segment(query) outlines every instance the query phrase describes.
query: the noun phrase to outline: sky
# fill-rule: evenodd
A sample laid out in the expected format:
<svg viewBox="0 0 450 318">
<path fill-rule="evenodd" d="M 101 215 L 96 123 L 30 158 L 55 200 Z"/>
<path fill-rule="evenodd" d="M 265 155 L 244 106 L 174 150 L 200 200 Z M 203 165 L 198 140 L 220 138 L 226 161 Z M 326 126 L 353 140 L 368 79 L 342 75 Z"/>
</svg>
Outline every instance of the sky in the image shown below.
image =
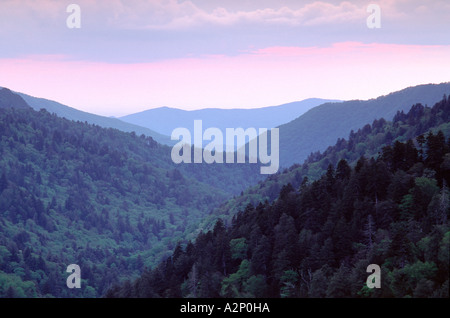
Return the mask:
<svg viewBox="0 0 450 318">
<path fill-rule="evenodd" d="M 0 86 L 38 97 L 50 99 L 84 111 L 107 116 L 121 116 L 161 106 L 175 107 L 187 110 L 205 108 L 249 108 L 271 106 L 315 97 L 346 100 L 375 98 L 410 86 L 450 81 L 450 0 L 368 0 L 344 1 L 334 0 L 312 1 L 290 0 L 80 0 L 0 0 Z M 73 19 L 75 11 L 67 10 L 70 4 L 79 5 L 79 19 Z M 374 11 L 368 9 L 372 3 L 379 7 L 379 21 L 373 18 Z M 379 27 L 369 28 L 368 24 L 379 22 Z M 70 28 L 78 20 L 80 28 Z"/>
</svg>

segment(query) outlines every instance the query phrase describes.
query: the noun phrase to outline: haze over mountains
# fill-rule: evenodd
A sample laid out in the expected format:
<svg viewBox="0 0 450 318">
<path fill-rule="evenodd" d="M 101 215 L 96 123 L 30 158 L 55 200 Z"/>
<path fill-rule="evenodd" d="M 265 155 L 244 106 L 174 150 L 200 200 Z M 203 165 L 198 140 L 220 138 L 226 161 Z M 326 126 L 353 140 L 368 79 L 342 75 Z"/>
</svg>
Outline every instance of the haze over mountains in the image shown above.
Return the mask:
<svg viewBox="0 0 450 318">
<path fill-rule="evenodd" d="M 304 100 L 275 106 L 264 107 L 253 109 L 227 109 L 209 108 L 189 111 L 167 107 L 162 107 L 120 117 L 121 120 L 137 125 L 148 128 L 164 135 L 170 136 L 175 128 L 182 127 L 193 131 L 193 126 L 194 120 L 202 120 L 204 128 L 215 127 L 225 131 L 226 128 L 242 128 L 246 129 L 251 127 L 256 128 L 273 128 L 286 123 L 300 116 L 310 109 L 327 102 L 338 102 L 338 100 L 323 99 L 317 98 L 312 98 Z"/>
<path fill-rule="evenodd" d="M 112 118 L 98 115 L 82 111 L 76 109 L 48 99 L 35 97 L 19 92 L 13 92 L 22 97 L 25 102 L 35 110 L 38 111 L 43 108 L 47 110 L 48 112 L 57 114 L 58 116 L 66 119 L 94 124 L 107 128 L 115 128 L 126 132 L 130 132 L 134 131 L 137 135 L 143 134 L 152 137 L 156 141 L 162 144 L 172 145 L 173 143 L 168 136 L 163 135 L 144 127 L 134 125 L 120 120 L 116 118 Z"/>
<path fill-rule="evenodd" d="M 274 275 L 265 271 L 248 275 L 247 264 L 264 264 L 255 257 L 260 235 L 255 224 L 240 219 L 241 230 L 232 233 L 221 243 L 225 250 L 210 246 L 198 245 L 198 251 L 206 251 L 204 257 L 183 250 L 191 259 L 187 262 L 172 262 L 184 270 L 177 278 L 181 285 L 198 270 L 204 272 L 202 286 L 211 281 L 216 294 L 235 284 L 236 275 L 247 273 L 245 288 L 239 287 L 247 296 L 250 290 L 267 290 L 271 296 L 280 294 L 279 286 L 284 286 L 284 274 L 294 266 L 304 270 L 295 259 L 285 268 L 286 255 L 281 253 L 284 233 L 291 233 L 295 245 L 303 228 L 308 231 L 326 231 L 316 237 L 315 248 L 309 252 L 311 257 L 322 257 L 321 250 L 351 253 L 329 258 L 332 271 L 327 276 L 338 274 L 342 258 L 353 256 L 350 242 L 361 243 L 360 231 L 364 230 L 364 224 L 358 213 L 366 213 L 375 207 L 373 200 L 383 200 L 381 196 L 374 195 L 373 189 L 383 189 L 385 207 L 371 212 L 383 214 L 376 220 L 383 220 L 401 210 L 404 216 L 429 214 L 421 221 L 425 230 L 437 203 L 449 196 L 438 188 L 443 177 L 449 179 L 450 159 L 448 155 L 449 109 L 448 99 L 442 96 L 450 92 L 450 83 L 436 85 L 421 85 L 372 100 L 322 104 L 280 128 L 281 160 L 297 162 L 303 144 L 311 138 L 310 148 L 317 149 L 323 142 L 322 138 L 336 138 L 336 132 L 354 124 L 365 128 L 351 135 L 348 142 L 340 141 L 321 156 L 311 156 L 306 165 L 294 165 L 262 180 L 257 164 L 174 164 L 170 158 L 171 147 L 159 144 L 151 138 L 85 123 L 62 119 L 46 111 L 34 111 L 22 96 L 34 102 L 34 108 L 44 107 L 52 113 L 70 111 L 75 116 L 89 115 L 57 103 L 16 94 L 8 89 L 0 89 L 0 296 L 44 297 L 100 297 L 118 278 L 132 278 L 141 273 L 145 266 L 154 266 L 178 249 L 177 241 L 194 238 L 201 231 L 212 226 L 219 216 L 231 221 L 233 228 L 241 215 L 235 213 L 250 203 L 271 202 L 278 197 L 287 203 L 271 210 L 270 203 L 261 204 L 260 214 L 249 217 L 253 221 L 265 215 L 257 224 L 268 238 L 276 237 L 273 249 L 261 244 L 258 253 L 276 251 L 270 262 L 278 279 L 266 279 Z M 379 167 L 372 161 L 360 160 L 360 168 L 331 168 L 341 156 L 351 165 L 361 155 L 375 155 L 382 146 L 439 128 L 446 134 L 428 135 L 425 149 L 417 149 L 427 156 L 424 160 L 415 156 L 402 171 L 386 168 L 405 159 L 395 153 L 408 154 L 411 146 L 393 146 L 392 159 L 386 150 L 384 162 Z M 83 269 L 85 287 L 76 294 L 65 288 L 65 264 L 78 263 Z M 329 235 L 325 227 L 338 224 L 344 234 L 350 229 L 357 229 L 345 248 L 333 247 L 342 233 Z M 420 200 L 422 192 L 430 196 L 417 212 L 412 212 L 412 193 Z M 352 177 L 351 182 L 345 181 L 345 189 L 335 183 L 342 170 Z M 201 264 L 213 254 L 218 271 L 212 272 Z M 189 295 L 185 285 L 176 287 L 163 295 Z M 396 189 L 394 198 L 387 197 L 385 182 L 388 178 Z M 444 235 L 424 232 L 424 242 L 431 239 L 441 242 Z M 431 109 L 420 106 L 411 107 L 419 102 L 430 105 L 433 99 L 442 100 Z M 302 184 L 309 194 L 303 200 L 296 191 Z M 446 284 L 438 278 L 429 276 L 439 289 Z M 347 207 L 347 217 L 335 219 L 343 207 Z M 332 189 L 344 189 L 347 194 L 345 200 Z M 303 177 L 322 180 L 309 186 Z M 383 223 L 380 235 L 390 230 L 389 223 Z M 366 193 L 355 201 L 354 194 L 365 188 Z M 291 210 L 295 222 L 281 215 Z M 439 268 L 449 269 L 447 265 L 433 258 Z M 233 253 L 237 250 L 246 250 L 248 245 L 253 253 Z M 396 112 L 400 109 L 412 110 L 407 116 Z M 395 118 L 392 122 L 381 121 L 380 117 Z M 260 289 L 258 283 L 267 284 L 273 287 Z M 403 219 L 398 218 L 398 227 L 405 227 Z M 403 182 L 405 172 L 412 182 Z M 226 274 L 220 269 L 226 259 Z M 353 188 L 362 181 L 365 187 Z M 339 199 L 342 205 L 330 205 Z M 162 288 L 166 288 L 164 284 L 151 282 Z M 237 245 L 230 251 L 231 241 Z M 390 253 L 383 244 L 386 256 Z M 256 259 L 246 259 L 251 254 Z M 286 202 L 293 195 L 295 200 Z"/>
<path fill-rule="evenodd" d="M 311 153 L 324 150 L 330 145 L 335 143 L 338 138 L 346 138 L 351 130 L 356 130 L 376 119 L 382 118 L 390 118 L 398 111 L 407 111 L 414 104 L 432 105 L 441 99 L 443 95 L 449 91 L 450 82 L 438 84 L 427 84 L 411 87 L 369 100 L 360 100 L 342 101 L 313 98 L 276 106 L 264 107 L 256 109 L 216 109 L 212 108 L 190 111 L 166 107 L 157 108 L 117 118 L 111 118 L 88 113 L 44 98 L 38 98 L 22 93 L 18 93 L 33 109 L 38 110 L 44 108 L 48 111 L 71 120 L 86 122 L 109 128 L 115 128 L 127 132 L 135 131 L 137 135 L 145 134 L 161 144 L 172 145 L 176 143 L 169 138 L 173 129 L 181 126 L 193 131 L 194 120 L 199 119 L 203 120 L 203 129 L 210 127 L 216 127 L 225 132 L 225 128 L 267 128 L 278 127 L 280 131 L 280 166 L 287 167 L 295 163 L 302 163 Z"/>
<path fill-rule="evenodd" d="M 450 82 L 438 84 L 428 84 L 411 87 L 366 101 L 357 100 L 347 101 L 340 103 L 327 103 L 311 109 L 301 116 L 290 122 L 280 126 L 280 165 L 286 167 L 296 163 L 302 163 L 311 152 L 322 151 L 336 142 L 338 138 L 347 138 L 351 130 L 356 130 L 376 119 L 393 117 L 397 111 L 407 111 L 416 103 L 431 106 L 442 99 L 443 95 L 450 91 Z"/>
<path fill-rule="evenodd" d="M 338 138 L 346 138 L 351 130 L 356 130 L 376 119 L 383 118 L 392 118 L 397 111 L 408 111 L 413 104 L 418 103 L 425 105 L 432 105 L 441 99 L 443 95 L 449 91 L 450 83 L 442 83 L 440 84 L 426 84 L 408 88 L 369 100 L 357 100 L 345 101 L 329 100 L 314 98 L 282 105 L 255 109 L 207 109 L 188 111 L 166 107 L 157 108 L 121 117 L 121 120 L 140 126 L 146 127 L 162 134 L 170 135 L 173 129 L 180 127 L 188 128 L 193 134 L 193 124 L 195 119 L 202 119 L 204 129 L 215 126 L 225 132 L 225 128 L 263 128 L 280 127 L 280 165 L 286 167 L 296 163 L 301 163 L 313 152 L 325 150 L 330 144 L 334 144 Z M 204 145 L 208 144 L 204 140 Z"/>
<path fill-rule="evenodd" d="M 193 235 L 199 223 L 215 206 L 261 179 L 257 165 L 237 165 L 233 164 L 211 165 L 205 163 L 194 165 L 176 165 L 170 158 L 171 147 L 157 143 L 152 138 L 59 117 L 44 110 L 34 111 L 21 97 L 7 89 L 0 89 L 0 297 L 99 297 L 113 281 L 139 274 L 144 266 L 150 266 L 164 257 L 184 235 Z M 65 265 L 77 263 L 83 270 L 83 289 L 73 292 L 65 286 Z"/>
<path fill-rule="evenodd" d="M 306 178 L 310 181 L 320 179 L 326 172 L 330 165 L 336 169 L 341 159 L 346 160 L 350 166 L 354 167 L 360 158 L 376 158 L 383 150 L 384 146 L 392 146 L 399 142 L 405 143 L 421 135 L 428 135 L 430 131 L 434 134 L 441 130 L 448 139 L 450 135 L 450 101 L 449 94 L 445 94 L 444 98 L 432 107 L 426 107 L 419 103 L 414 105 L 407 112 L 400 111 L 390 118 L 379 118 L 350 133 L 344 138 L 339 138 L 336 143 L 327 147 L 325 151 L 312 153 L 302 164 L 295 164 L 287 168 L 281 169 L 279 174 L 271 175 L 267 179 L 248 189 L 239 196 L 234 198 L 214 211 L 204 223 L 204 228 L 211 228 L 214 221 L 220 218 L 223 220 L 230 219 L 237 211 L 245 209 L 246 205 L 250 203 L 255 205 L 266 200 L 272 202 L 279 194 L 284 185 L 291 184 L 296 190 L 300 187 L 303 179 Z M 443 174 L 449 177 L 450 167 L 450 161 L 448 161 L 447 172 Z M 402 153 L 401 148 L 394 151 Z"/>
<path fill-rule="evenodd" d="M 324 153 L 308 158 L 308 162 L 302 165 L 294 165 L 246 190 L 240 197 L 235 197 L 214 212 L 216 216 L 207 222 L 195 240 L 178 244 L 172 256 L 152 269 L 148 269 L 137 279 L 118 284 L 108 290 L 106 297 L 126 297 L 273 298 L 322 297 L 351 298 L 448 298 L 450 229 L 448 223 L 450 208 L 448 185 L 450 180 L 450 100 L 445 93 L 442 99 L 431 107 L 415 104 L 406 112 L 397 112 L 392 119 L 381 118 L 351 134 L 348 140 L 341 139 Z M 366 284 L 368 264 L 376 264 L 382 268 L 383 288 L 371 288 Z"/>
</svg>

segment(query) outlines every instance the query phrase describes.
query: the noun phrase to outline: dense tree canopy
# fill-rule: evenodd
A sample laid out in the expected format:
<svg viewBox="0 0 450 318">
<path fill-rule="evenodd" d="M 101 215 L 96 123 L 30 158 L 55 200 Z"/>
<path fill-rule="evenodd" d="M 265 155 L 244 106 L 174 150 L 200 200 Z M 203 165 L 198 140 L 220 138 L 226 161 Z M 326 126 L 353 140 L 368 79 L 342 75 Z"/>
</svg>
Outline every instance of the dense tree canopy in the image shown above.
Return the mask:
<svg viewBox="0 0 450 318">
<path fill-rule="evenodd" d="M 188 243 L 156 268 L 147 271 L 137 280 L 109 289 L 108 297 L 322 297 L 449 297 L 449 263 L 448 252 L 450 233 L 448 218 L 450 212 L 448 167 L 445 163 L 450 152 L 449 141 L 445 142 L 442 132 L 435 134 L 431 132 L 426 135 L 420 151 L 409 141 L 384 147 L 378 159 L 361 157 L 352 169 L 343 158 L 339 161 L 337 170 L 331 164 L 324 175 L 314 182 L 304 182 L 299 189 L 289 184 L 283 186 L 276 201 L 249 205 L 233 217 L 231 224 L 227 228 L 220 219 L 212 230 L 198 235 L 195 241 Z M 366 267 L 371 264 L 379 264 L 382 272 L 382 289 L 369 289 L 366 285 Z"/>
<path fill-rule="evenodd" d="M 431 108 L 417 104 L 407 113 L 399 112 L 390 123 L 382 118 L 349 135 L 349 140 L 340 139 L 323 153 L 313 153 L 303 165 L 295 165 L 256 184 L 261 178 L 258 165 L 174 165 L 170 159 L 170 148 L 157 144 L 152 138 L 62 119 L 43 110 L 36 112 L 29 109 L 0 109 L 0 297 L 94 297 L 104 295 L 113 297 L 448 297 L 450 232 L 448 227 L 450 170 L 450 100 L 445 97 Z M 65 285 L 67 264 L 77 263 L 82 269 L 83 289 L 70 291 Z M 382 289 L 370 289 L 365 286 L 368 264 L 379 264 L 382 271 Z"/>
<path fill-rule="evenodd" d="M 112 282 L 122 278 L 140 274 L 145 266 L 153 266 L 170 253 L 181 238 L 193 235 L 198 223 L 216 205 L 260 178 L 259 169 L 256 165 L 176 165 L 170 159 L 171 148 L 157 144 L 152 138 L 62 119 L 43 110 L 36 112 L 30 108 L 16 109 L 12 100 L 5 109 L 0 109 L 0 278 L 0 296 L 10 295 L 71 297 L 76 296 L 100 296 Z M 76 262 L 83 270 L 84 293 L 65 288 L 66 266 Z"/>
</svg>

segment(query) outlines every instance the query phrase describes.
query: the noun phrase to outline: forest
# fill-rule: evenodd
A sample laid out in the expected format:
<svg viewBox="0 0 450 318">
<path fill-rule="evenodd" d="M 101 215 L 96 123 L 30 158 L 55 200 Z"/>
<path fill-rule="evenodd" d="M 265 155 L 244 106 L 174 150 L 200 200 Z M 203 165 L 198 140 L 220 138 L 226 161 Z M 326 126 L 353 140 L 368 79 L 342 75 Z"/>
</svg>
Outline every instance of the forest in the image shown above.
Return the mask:
<svg viewBox="0 0 450 318">
<path fill-rule="evenodd" d="M 312 153 L 303 164 L 296 164 L 262 180 L 258 165 L 209 164 L 176 165 L 170 159 L 170 147 L 159 145 L 152 138 L 57 117 L 43 109 L 37 112 L 27 107 L 22 100 L 6 96 L 8 106 L 0 109 L 0 297 L 321 297 L 448 297 L 449 240 L 450 116 L 450 100 L 446 96 L 432 107 L 415 104 L 408 113 L 398 112 L 392 121 L 377 119 L 320 153 Z M 82 267 L 82 289 L 71 290 L 66 287 L 66 266 L 73 263 Z M 382 272 L 382 289 L 368 289 L 365 285 L 368 264 L 379 264 Z"/>
<path fill-rule="evenodd" d="M 37 112 L 26 106 L 21 98 L 1 91 L 6 98 L 0 100 L 10 107 L 0 108 L 0 297 L 100 297 L 114 281 L 139 275 L 146 266 L 153 266 L 172 253 L 177 241 L 193 236 L 200 222 L 216 204 L 225 200 L 261 178 L 258 165 L 175 165 L 170 158 L 170 147 L 158 144 L 150 137 L 63 119 L 43 109 Z M 84 288 L 80 291 L 69 290 L 65 284 L 67 276 L 66 267 L 74 262 L 83 268 Z"/>
<path fill-rule="evenodd" d="M 306 297 L 316 298 L 329 297 L 449 297 L 449 265 L 450 231 L 448 220 L 450 209 L 450 140 L 438 127 L 448 130 L 450 103 L 445 95 L 443 100 L 431 108 L 416 104 L 407 115 L 399 111 L 392 122 L 379 120 L 350 135 L 350 141 L 339 140 L 337 146 L 328 149 L 325 155 L 316 154 L 319 160 L 329 159 L 332 153 L 348 154 L 364 141 L 369 145 L 376 136 L 381 150 L 372 157 L 360 156 L 352 166 L 348 160 L 342 158 L 335 164 L 329 163 L 324 173 L 315 180 L 304 176 L 298 185 L 283 184 L 275 199 L 261 201 L 256 204 L 249 203 L 227 219 L 219 219 L 210 230 L 200 233 L 195 240 L 179 242 L 172 255 L 156 267 L 146 270 L 138 279 L 125 281 L 110 288 L 105 297 L 271 297 L 275 298 Z M 367 268 L 372 263 L 381 267 L 382 286 L 379 290 L 366 287 Z M 263 190 L 265 182 L 270 182 L 272 176 L 258 186 Z M 278 179 L 291 172 L 287 169 Z M 306 165 L 313 163 L 311 157 Z"/>
<path fill-rule="evenodd" d="M 284 185 L 274 203 L 264 202 L 255 206 L 249 205 L 235 216 L 228 227 L 219 219 L 213 230 L 199 234 L 195 240 L 184 245 L 178 244 L 172 256 L 155 268 L 147 271 L 138 279 L 110 289 L 106 297 L 448 297 L 450 232 L 448 225 L 450 168 L 450 139 L 446 142 L 441 131 L 436 134 L 429 133 L 424 139 L 423 149 L 417 149 L 409 143 L 396 143 L 394 147 L 386 146 L 378 159 L 360 158 L 353 169 L 343 158 L 335 168 L 331 165 L 319 180 L 309 183 L 306 177 L 297 190 L 290 184 Z M 382 271 L 382 289 L 370 289 L 365 286 L 368 264 L 378 264 Z"/>
<path fill-rule="evenodd" d="M 310 180 L 316 180 L 326 173 L 327 169 L 330 164 L 336 167 L 340 159 L 345 159 L 351 167 L 355 166 L 360 157 L 371 158 L 378 158 L 384 146 L 394 146 L 398 142 L 412 142 L 417 146 L 423 142 L 420 136 L 424 135 L 429 131 L 436 133 L 441 130 L 446 137 L 450 137 L 450 102 L 445 94 L 442 99 L 431 107 L 420 104 L 414 104 L 407 113 L 399 110 L 390 121 L 380 118 L 373 120 L 372 124 L 366 124 L 356 131 L 350 131 L 348 139 L 338 138 L 335 144 L 327 148 L 322 153 L 318 151 L 310 154 L 302 164 L 295 164 L 287 168 L 280 169 L 279 173 L 270 176 L 265 180 L 259 182 L 243 191 L 240 196 L 235 196 L 214 210 L 202 223 L 204 228 L 212 228 L 218 217 L 225 221 L 230 220 L 233 215 L 246 207 L 249 203 L 255 205 L 266 200 L 271 202 L 277 198 L 280 191 L 283 186 L 290 183 L 297 189 L 301 184 L 304 177 Z M 419 137 L 417 142 L 415 137 Z"/>
</svg>

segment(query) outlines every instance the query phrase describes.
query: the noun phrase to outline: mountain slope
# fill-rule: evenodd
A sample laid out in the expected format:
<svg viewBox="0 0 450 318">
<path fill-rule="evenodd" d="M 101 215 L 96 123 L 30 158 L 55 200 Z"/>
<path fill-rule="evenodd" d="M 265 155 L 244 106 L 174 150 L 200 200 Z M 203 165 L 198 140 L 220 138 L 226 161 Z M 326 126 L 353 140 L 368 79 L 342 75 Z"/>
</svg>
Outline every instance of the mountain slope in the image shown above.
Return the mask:
<svg viewBox="0 0 450 318">
<path fill-rule="evenodd" d="M 287 167 L 295 163 L 302 163 L 310 153 L 324 150 L 330 145 L 335 143 L 338 138 L 345 138 L 351 130 L 356 130 L 376 119 L 383 118 L 391 118 L 399 111 L 408 111 L 412 104 L 419 103 L 426 105 L 433 105 L 450 91 L 450 82 L 440 84 L 429 84 L 412 87 L 367 101 L 348 101 L 340 103 L 329 103 L 321 105 L 310 110 L 298 118 L 286 124 L 279 126 L 280 132 L 280 162 L 282 166 Z"/>
<path fill-rule="evenodd" d="M 23 109 L 30 108 L 30 106 L 19 96 L 8 89 L 6 88 L 0 88 L 0 108 L 10 108 Z"/>
<path fill-rule="evenodd" d="M 210 165 L 206 164 L 176 165 L 170 159 L 171 148 L 157 143 L 152 138 L 61 118 L 44 110 L 37 112 L 30 108 L 14 107 L 10 100 L 22 103 L 23 98 L 10 96 L 5 108 L 0 108 L 0 297 L 11 296 L 95 297 L 101 295 L 112 282 L 139 274 L 145 266 L 153 266 L 172 251 L 178 239 L 190 237 L 200 221 L 218 204 L 261 178 L 258 165 Z M 83 290 L 66 289 L 65 267 L 73 262 L 82 268 Z"/>
<path fill-rule="evenodd" d="M 38 98 L 19 92 L 14 92 L 23 98 L 27 104 L 35 110 L 38 111 L 43 108 L 49 112 L 54 113 L 61 117 L 76 121 L 85 122 L 92 124 L 98 125 L 105 128 L 115 128 L 125 132 L 134 132 L 138 135 L 144 134 L 146 136 L 150 136 L 157 142 L 168 145 L 172 145 L 175 143 L 169 139 L 171 138 L 160 134 L 147 128 L 127 123 L 118 119 L 106 117 L 85 112 L 76 109 L 59 103 L 57 102 L 42 98 Z"/>
<path fill-rule="evenodd" d="M 426 135 L 430 132 L 436 134 L 440 129 L 446 137 L 450 137 L 450 98 L 446 97 L 430 108 L 419 104 L 414 104 L 407 113 L 397 112 L 390 122 L 383 118 L 377 119 L 356 131 L 351 131 L 347 139 L 340 137 L 333 146 L 329 146 L 324 152 L 316 152 L 311 154 L 302 165 L 296 164 L 284 169 L 278 173 L 270 176 L 265 180 L 243 191 L 242 195 L 234 197 L 215 210 L 202 224 L 205 229 L 211 228 L 217 219 L 231 220 L 234 214 L 246 207 L 249 203 L 255 205 L 266 200 L 272 202 L 278 195 L 283 186 L 289 183 L 295 188 L 299 188 L 305 177 L 310 180 L 317 180 L 325 173 L 330 165 L 336 168 L 341 159 L 346 160 L 350 166 L 355 166 L 360 157 L 371 158 L 377 158 L 382 151 L 384 147 L 393 145 L 397 142 L 406 142 L 410 139 L 414 140 L 420 136 Z"/>
<path fill-rule="evenodd" d="M 252 109 L 205 109 L 188 111 L 166 107 L 152 109 L 122 117 L 120 119 L 130 123 L 149 128 L 162 134 L 170 136 L 173 130 L 178 127 L 189 128 L 192 132 L 194 120 L 199 119 L 203 121 L 203 128 L 214 127 L 221 129 L 224 133 L 226 128 L 236 128 L 241 127 L 245 129 L 252 127 L 257 129 L 260 128 L 272 128 L 288 122 L 304 113 L 308 110 L 321 104 L 333 101 L 324 99 L 311 98 L 306 100 L 275 106 Z"/>
<path fill-rule="evenodd" d="M 63 297 L 100 295 L 111 281 L 132 275 L 154 262 L 170 250 L 173 238 L 185 236 L 209 211 L 215 203 L 223 201 L 227 196 L 225 192 L 182 174 L 167 158 L 167 149 L 153 141 L 150 137 L 142 138 L 116 130 L 66 121 L 43 111 L 13 109 L 0 111 L 0 184 L 0 271 L 24 282 L 31 281 L 37 295 Z M 83 270 L 84 286 L 83 291 L 73 293 L 65 287 L 64 265 L 79 264 Z"/>
<path fill-rule="evenodd" d="M 299 188 L 287 182 L 282 186 L 274 201 L 247 205 L 234 215 L 231 222 L 217 221 L 210 231 L 199 234 L 195 240 L 177 245 L 172 256 L 155 268 L 146 270 L 138 279 L 114 286 L 107 291 L 106 297 L 271 297 L 280 298 L 301 297 L 326 298 L 415 297 L 448 298 L 450 230 L 448 219 L 450 212 L 450 140 L 439 130 L 403 143 L 396 140 L 392 146 L 385 146 L 376 158 L 359 157 L 352 168 L 345 159 L 340 159 L 336 168 L 329 164 L 326 172 L 313 182 L 303 179 Z M 352 142 L 356 138 L 368 145 L 372 143 L 371 136 L 403 138 L 407 135 L 444 127 L 450 133 L 450 101 L 446 97 L 432 108 L 417 104 L 406 114 L 399 112 L 391 123 L 381 120 L 376 121 L 370 131 L 366 127 L 350 137 Z M 367 269 L 372 263 L 380 266 L 382 288 L 371 289 L 366 284 L 368 276 Z M 341 140 L 335 150 L 353 152 L 355 144 L 349 143 L 345 148 Z M 278 176 L 271 176 L 263 184 Z M 287 171 L 278 178 L 291 173 Z"/>
</svg>

